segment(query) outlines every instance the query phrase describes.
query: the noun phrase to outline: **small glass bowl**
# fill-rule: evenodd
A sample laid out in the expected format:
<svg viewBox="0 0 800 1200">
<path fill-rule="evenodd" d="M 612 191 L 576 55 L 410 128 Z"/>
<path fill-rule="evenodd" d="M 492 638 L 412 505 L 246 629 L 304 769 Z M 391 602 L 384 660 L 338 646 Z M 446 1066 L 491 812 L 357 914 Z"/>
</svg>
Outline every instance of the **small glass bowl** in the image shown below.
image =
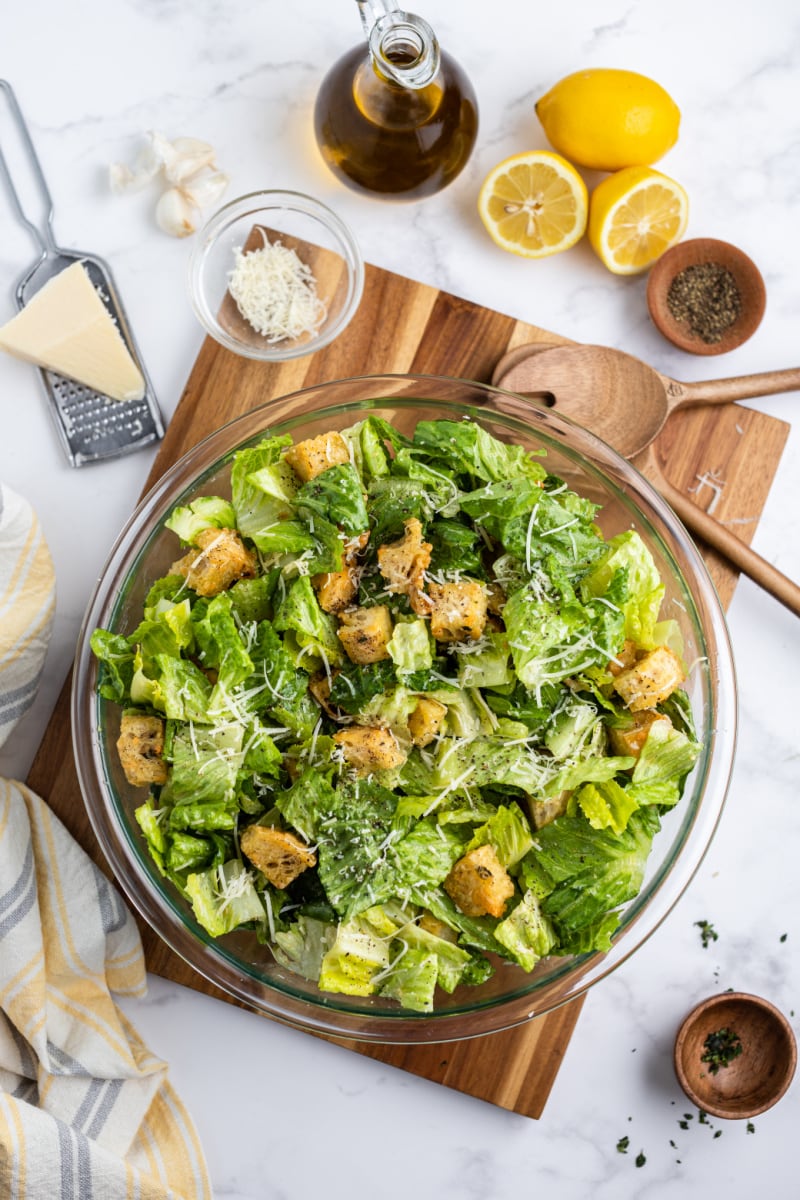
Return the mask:
<svg viewBox="0 0 800 1200">
<path fill-rule="evenodd" d="M 362 256 L 353 235 L 343 221 L 327 206 L 305 194 L 291 191 L 265 190 L 246 194 L 227 203 L 211 217 L 198 235 L 189 264 L 189 290 L 193 310 L 206 331 L 222 345 L 240 355 L 267 362 L 280 362 L 310 354 L 330 343 L 346 327 L 358 307 L 365 282 Z M 326 305 L 326 315 L 317 332 L 273 343 L 255 330 L 241 314 L 227 287 L 238 249 L 255 250 L 263 244 L 258 230 L 263 228 L 272 243 L 277 240 L 294 251 L 315 275 L 317 295 Z"/>
</svg>

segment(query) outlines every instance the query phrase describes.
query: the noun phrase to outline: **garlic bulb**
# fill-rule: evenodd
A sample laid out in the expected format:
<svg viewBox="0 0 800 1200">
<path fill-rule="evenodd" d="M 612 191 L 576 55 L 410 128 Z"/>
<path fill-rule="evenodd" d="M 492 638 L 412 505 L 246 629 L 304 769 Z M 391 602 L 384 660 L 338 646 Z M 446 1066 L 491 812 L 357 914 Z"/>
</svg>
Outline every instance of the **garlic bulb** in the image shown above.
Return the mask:
<svg viewBox="0 0 800 1200">
<path fill-rule="evenodd" d="M 194 233 L 198 226 L 199 210 L 216 202 L 228 186 L 229 176 L 216 168 L 214 147 L 202 140 L 190 137 L 181 137 L 171 140 L 158 130 L 147 132 L 147 142 L 140 151 L 132 168 L 125 163 L 113 163 L 108 170 L 111 190 L 117 194 L 139 190 L 159 175 L 167 186 L 156 207 L 156 220 L 160 228 L 173 236 L 184 237 Z"/>
<path fill-rule="evenodd" d="M 187 198 L 181 189 L 173 187 L 163 192 L 156 207 L 156 220 L 161 229 L 175 237 L 183 237 L 193 234 L 197 229 L 199 215 L 195 206 Z"/>
</svg>

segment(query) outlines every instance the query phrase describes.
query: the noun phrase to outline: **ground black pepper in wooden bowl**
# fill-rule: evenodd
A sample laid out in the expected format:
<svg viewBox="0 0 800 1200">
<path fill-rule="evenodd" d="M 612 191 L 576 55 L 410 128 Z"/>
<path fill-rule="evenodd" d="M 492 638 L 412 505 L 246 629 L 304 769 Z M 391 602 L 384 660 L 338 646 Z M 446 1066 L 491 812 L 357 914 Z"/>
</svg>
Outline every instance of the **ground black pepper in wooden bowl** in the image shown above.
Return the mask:
<svg viewBox="0 0 800 1200">
<path fill-rule="evenodd" d="M 670 248 L 655 264 L 649 274 L 647 286 L 647 306 L 654 324 L 673 345 L 688 352 L 701 355 L 716 355 L 732 350 L 748 339 L 759 325 L 765 309 L 766 293 L 762 276 L 750 258 L 732 244 L 717 239 L 697 238 L 681 242 Z"/>
<path fill-rule="evenodd" d="M 709 262 L 692 265 L 685 268 L 674 277 L 667 292 L 667 305 L 676 321 L 687 323 L 691 331 L 707 344 L 717 343 L 738 318 L 741 312 L 742 300 L 734 275 L 725 267 L 718 263 Z"/>
</svg>

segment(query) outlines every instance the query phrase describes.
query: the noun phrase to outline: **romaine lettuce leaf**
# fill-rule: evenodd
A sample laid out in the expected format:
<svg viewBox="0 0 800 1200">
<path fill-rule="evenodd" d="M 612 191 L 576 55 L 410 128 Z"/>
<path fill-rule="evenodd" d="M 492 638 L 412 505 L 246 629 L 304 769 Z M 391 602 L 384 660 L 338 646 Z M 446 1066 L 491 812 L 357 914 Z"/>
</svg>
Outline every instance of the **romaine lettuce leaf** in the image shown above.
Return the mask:
<svg viewBox="0 0 800 1200">
<path fill-rule="evenodd" d="M 285 968 L 315 982 L 319 979 L 321 965 L 324 957 L 333 944 L 336 934 L 336 926 L 301 914 L 286 930 L 276 931 L 273 952 L 276 961 Z"/>
<path fill-rule="evenodd" d="M 526 971 L 532 971 L 537 962 L 551 952 L 557 941 L 557 937 L 551 921 L 543 911 L 539 901 L 533 891 L 527 891 L 520 902 L 507 917 L 500 921 L 495 930 L 495 937 L 507 950 L 512 958 Z"/>
<path fill-rule="evenodd" d="M 404 681 L 411 674 L 418 671 L 430 670 L 433 665 L 434 647 L 427 624 L 422 618 L 410 620 L 399 620 L 395 623 L 392 635 L 387 647 L 389 655 L 394 664 L 400 679 Z"/>
<path fill-rule="evenodd" d="M 546 473 L 541 464 L 520 446 L 501 442 L 471 420 L 454 421 L 436 420 L 419 422 L 416 427 L 413 442 L 414 448 L 424 450 L 434 458 L 442 461 L 456 474 L 471 475 L 486 481 L 502 481 L 512 479 L 543 479 Z"/>
<path fill-rule="evenodd" d="M 655 646 L 654 633 L 664 593 L 664 586 L 661 582 L 653 557 L 637 531 L 631 530 L 619 534 L 609 540 L 606 552 L 581 583 L 582 591 L 587 596 L 606 596 L 617 572 L 624 572 L 626 597 L 621 604 L 624 621 L 624 636 L 643 648 L 651 649 Z"/>
<path fill-rule="evenodd" d="M 310 655 L 313 660 L 317 655 L 330 666 L 338 666 L 344 658 L 341 642 L 336 635 L 337 623 L 332 616 L 321 609 L 308 576 L 300 576 L 294 581 L 281 602 L 275 615 L 274 626 L 277 631 L 293 631 L 301 651 L 301 658 Z"/>
<path fill-rule="evenodd" d="M 465 848 L 466 853 L 486 844 L 492 845 L 501 864 L 507 868 L 515 866 L 530 850 L 534 841 L 529 821 L 516 803 L 499 806 L 488 821 L 478 828 Z"/>
<path fill-rule="evenodd" d="M 206 528 L 219 528 L 236 529 L 236 515 L 232 504 L 223 498 L 215 496 L 203 496 L 191 501 L 188 505 L 175 507 L 164 523 L 166 527 L 176 533 L 184 544 L 196 544 L 197 535 Z"/>
<path fill-rule="evenodd" d="M 432 1012 L 434 1005 L 434 994 L 438 976 L 438 963 L 436 955 L 421 947 L 407 947 L 385 976 L 379 989 L 381 995 L 397 1000 L 404 1008 L 419 1012 Z"/>
<path fill-rule="evenodd" d="M 195 917 L 200 925 L 213 937 L 219 937 L 250 921 L 263 922 L 266 918 L 265 910 L 254 885 L 252 876 L 238 860 L 231 860 L 222 865 L 188 875 L 185 887 L 192 904 Z"/>
<path fill-rule="evenodd" d="M 332 466 L 301 486 L 294 499 L 297 508 L 326 520 L 335 526 L 341 526 L 349 535 L 357 535 L 369 528 L 369 520 L 363 496 L 361 479 L 351 463 L 345 463 Z"/>
<path fill-rule="evenodd" d="M 373 978 L 387 967 L 390 961 L 388 943 L 376 935 L 368 921 L 355 917 L 338 925 L 332 945 L 323 956 L 320 967 L 319 986 L 321 990 L 344 994 L 367 996 L 377 990 Z"/>
</svg>

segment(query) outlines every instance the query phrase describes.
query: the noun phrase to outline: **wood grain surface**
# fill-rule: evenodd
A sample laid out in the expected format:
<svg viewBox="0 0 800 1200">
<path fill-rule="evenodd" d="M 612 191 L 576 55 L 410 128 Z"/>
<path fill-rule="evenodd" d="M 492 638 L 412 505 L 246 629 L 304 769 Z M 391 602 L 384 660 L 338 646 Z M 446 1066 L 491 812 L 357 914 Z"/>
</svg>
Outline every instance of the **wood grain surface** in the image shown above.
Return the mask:
<svg viewBox="0 0 800 1200">
<path fill-rule="evenodd" d="M 148 479 L 148 487 L 189 448 L 226 422 L 259 405 L 297 389 L 333 379 L 362 374 L 424 372 L 488 381 L 499 357 L 516 345 L 537 341 L 566 341 L 557 335 L 368 264 L 363 299 L 351 324 L 333 343 L 314 354 L 282 364 L 266 364 L 236 356 L 210 339 L 205 340 Z M 714 504 L 714 513 L 748 542 L 753 536 L 789 429 L 784 423 L 738 406 L 675 413 L 658 439 L 657 450 L 666 475 L 705 509 Z M 530 1117 L 540 1117 L 580 1012 L 581 999 L 512 1030 L 467 1042 L 402 1048 L 341 1041 L 341 1046 Z M 28 778 L 29 785 L 40 793 L 103 870 L 109 872 L 90 826 L 79 789 L 72 754 L 67 680 Z M 140 923 L 148 966 L 152 972 L 235 1004 L 173 953 L 150 928 Z M 737 575 L 713 553 L 705 556 L 724 604 L 731 600 Z"/>
</svg>

